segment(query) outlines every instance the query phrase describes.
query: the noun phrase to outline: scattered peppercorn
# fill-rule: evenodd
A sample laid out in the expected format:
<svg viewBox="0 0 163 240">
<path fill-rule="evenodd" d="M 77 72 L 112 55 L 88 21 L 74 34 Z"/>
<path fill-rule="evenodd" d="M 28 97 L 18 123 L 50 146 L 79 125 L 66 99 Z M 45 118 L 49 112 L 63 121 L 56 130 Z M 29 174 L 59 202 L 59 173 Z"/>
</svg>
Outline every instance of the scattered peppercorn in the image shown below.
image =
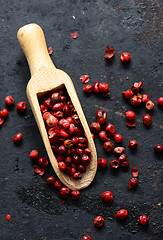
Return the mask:
<svg viewBox="0 0 163 240">
<path fill-rule="evenodd" d="M 125 150 L 125 148 L 123 147 L 117 147 L 114 149 L 114 153 L 118 154 L 122 154 Z"/>
<path fill-rule="evenodd" d="M 107 118 L 106 112 L 105 112 L 101 110 L 99 110 L 98 112 L 97 110 L 96 116 L 97 122 L 100 124 L 104 124 L 106 122 Z"/>
<path fill-rule="evenodd" d="M 135 118 L 135 113 L 132 111 L 128 111 L 124 114 L 126 114 L 126 118 L 129 120 L 131 120 Z"/>
<path fill-rule="evenodd" d="M 48 164 L 48 159 L 43 157 L 39 158 L 38 162 L 41 167 L 45 168 Z"/>
<path fill-rule="evenodd" d="M 19 133 L 15 135 L 13 139 L 14 142 L 17 143 L 21 142 L 22 140 L 22 135 L 23 134 Z"/>
<path fill-rule="evenodd" d="M 132 149 L 136 149 L 137 147 L 137 141 L 135 140 L 130 140 L 128 146 Z"/>
<path fill-rule="evenodd" d="M 0 113 L 1 117 L 3 118 L 7 118 L 8 114 L 8 110 L 7 109 L 3 109 Z"/>
<path fill-rule="evenodd" d="M 116 132 L 115 129 L 115 128 L 112 124 L 108 124 L 105 130 L 106 130 L 106 133 L 110 136 L 114 136 Z"/>
<path fill-rule="evenodd" d="M 114 141 L 117 143 L 121 143 L 123 139 L 122 135 L 120 134 L 115 134 L 114 137 Z"/>
<path fill-rule="evenodd" d="M 112 142 L 109 141 L 106 141 L 105 143 L 104 141 L 103 148 L 106 152 L 109 152 L 113 150 L 113 146 Z"/>
<path fill-rule="evenodd" d="M 128 214 L 128 213 L 126 209 L 122 209 L 118 211 L 115 217 L 120 220 L 123 220 L 127 218 Z"/>
<path fill-rule="evenodd" d="M 157 101 L 157 103 L 161 106 L 163 106 L 163 97 L 160 97 Z"/>
<path fill-rule="evenodd" d="M 59 190 L 61 189 L 63 185 L 62 184 L 59 180 L 56 180 L 54 183 L 54 187 Z"/>
<path fill-rule="evenodd" d="M 83 87 L 83 91 L 86 93 L 91 93 L 93 89 L 94 88 L 90 85 L 84 85 Z"/>
<path fill-rule="evenodd" d="M 29 155 L 32 160 L 37 160 L 39 158 L 39 154 L 37 150 L 32 150 L 30 154 Z"/>
<path fill-rule="evenodd" d="M 105 142 L 109 140 L 109 139 L 105 131 L 101 131 L 100 133 L 99 131 L 99 137 L 102 142 Z"/>
<path fill-rule="evenodd" d="M 139 217 L 139 221 L 141 225 L 147 225 L 147 224 L 149 220 L 147 215 L 144 215 Z"/>
<path fill-rule="evenodd" d="M 62 198 L 68 198 L 69 196 L 70 191 L 69 188 L 65 187 L 63 187 L 61 188 L 59 193 Z"/>
<path fill-rule="evenodd" d="M 97 166 L 99 170 L 106 169 L 107 167 L 107 160 L 103 158 L 100 158 L 97 162 Z"/>
<path fill-rule="evenodd" d="M 11 218 L 11 215 L 9 214 L 7 216 L 6 214 L 6 219 L 8 222 Z"/>
<path fill-rule="evenodd" d="M 85 234 L 81 240 L 92 240 L 92 238 L 90 236 L 86 235 Z"/>
<path fill-rule="evenodd" d="M 145 105 L 147 110 L 152 110 L 154 107 L 154 103 L 150 100 L 145 104 L 147 105 Z"/>
<path fill-rule="evenodd" d="M 144 125 L 147 125 L 148 126 L 152 124 L 152 119 L 150 115 L 148 114 L 144 114 L 143 117 L 143 121 Z"/>
<path fill-rule="evenodd" d="M 104 223 L 104 218 L 100 216 L 98 216 L 94 219 L 94 223 L 96 227 L 101 227 Z"/>
<path fill-rule="evenodd" d="M 53 185 L 55 181 L 55 177 L 53 176 L 51 176 L 47 178 L 46 183 L 49 185 Z"/>
<path fill-rule="evenodd" d="M 127 154 L 121 154 L 118 159 L 118 160 L 120 163 L 125 162 L 127 158 L 126 155 Z"/>
<path fill-rule="evenodd" d="M 108 191 L 105 192 L 101 194 L 101 198 L 106 202 L 112 203 L 113 199 L 113 195 L 112 192 Z"/>
<path fill-rule="evenodd" d="M 91 131 L 94 133 L 100 132 L 101 128 L 100 124 L 96 122 L 93 122 L 90 126 Z"/>
<path fill-rule="evenodd" d="M 71 193 L 71 197 L 73 200 L 77 200 L 80 196 L 80 192 L 77 190 L 73 190 Z"/>
<path fill-rule="evenodd" d="M 113 58 L 115 52 L 114 48 L 110 48 L 108 44 L 107 47 L 107 49 L 105 51 L 105 57 L 106 59 L 110 59 Z"/>
<path fill-rule="evenodd" d="M 131 58 L 130 54 L 126 52 L 125 52 L 121 54 L 120 58 L 122 62 L 129 62 Z"/>
<path fill-rule="evenodd" d="M 158 144 L 154 146 L 154 151 L 157 153 L 163 153 L 163 145 L 159 144 Z"/>
<path fill-rule="evenodd" d="M 25 112 L 26 108 L 26 103 L 24 102 L 19 102 L 17 105 L 17 112 L 21 114 Z"/>
<path fill-rule="evenodd" d="M 12 106 L 14 104 L 14 100 L 11 96 L 7 96 L 5 99 L 5 102 L 7 106 Z"/>
<path fill-rule="evenodd" d="M 114 159 L 110 161 L 110 167 L 113 169 L 118 169 L 120 165 L 120 162 L 118 160 Z"/>
</svg>

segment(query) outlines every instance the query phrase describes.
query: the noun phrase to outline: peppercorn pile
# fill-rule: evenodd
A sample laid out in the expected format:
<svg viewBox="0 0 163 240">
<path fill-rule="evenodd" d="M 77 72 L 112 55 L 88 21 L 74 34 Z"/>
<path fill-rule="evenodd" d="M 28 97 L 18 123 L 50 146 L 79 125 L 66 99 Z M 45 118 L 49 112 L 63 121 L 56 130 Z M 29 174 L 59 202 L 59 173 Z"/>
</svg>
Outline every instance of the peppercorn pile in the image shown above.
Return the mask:
<svg viewBox="0 0 163 240">
<path fill-rule="evenodd" d="M 84 136 L 84 131 L 76 111 L 67 93 L 66 89 L 62 89 L 61 91 L 57 92 L 52 92 L 40 99 L 40 108 L 45 124 L 46 129 L 48 133 L 49 140 L 53 151 L 57 159 L 59 169 L 66 174 L 73 177 L 75 179 L 79 179 L 83 176 L 81 175 L 86 172 L 86 166 L 91 162 L 90 154 L 90 150 L 87 145 L 87 139 L 85 135 Z"/>
</svg>

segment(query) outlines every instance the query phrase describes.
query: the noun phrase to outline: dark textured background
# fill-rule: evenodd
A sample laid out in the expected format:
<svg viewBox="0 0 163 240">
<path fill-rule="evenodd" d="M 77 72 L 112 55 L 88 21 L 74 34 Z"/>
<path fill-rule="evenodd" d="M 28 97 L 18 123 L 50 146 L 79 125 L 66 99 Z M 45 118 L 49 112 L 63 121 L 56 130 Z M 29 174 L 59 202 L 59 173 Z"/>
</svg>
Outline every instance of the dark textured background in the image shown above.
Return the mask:
<svg viewBox="0 0 163 240">
<path fill-rule="evenodd" d="M 161 167 L 162 159 L 154 154 L 153 149 L 154 144 L 163 143 L 163 110 L 156 105 L 151 113 L 153 120 L 152 126 L 147 129 L 142 123 L 142 115 L 148 111 L 143 107 L 135 109 L 123 99 L 121 92 L 128 89 L 133 81 L 144 81 L 143 92 L 148 94 L 155 103 L 158 98 L 163 95 L 163 82 L 161 78 L 161 1 L 157 0 L 82 0 L 64 0 L 58 1 L 32 0 L 1 0 L 0 7 L 0 108 L 5 108 L 4 97 L 11 94 L 17 103 L 21 101 L 27 101 L 27 110 L 25 116 L 17 115 L 16 106 L 9 110 L 9 117 L 0 129 L 0 240 L 7 240 L 14 239 L 19 240 L 80 240 L 83 235 L 87 233 L 95 240 L 126 239 L 148 240 L 163 239 L 162 228 L 163 221 L 162 216 L 162 208 L 157 205 L 161 201 L 162 181 Z M 123 173 L 120 169 L 115 175 L 109 167 L 105 172 L 98 172 L 91 186 L 81 192 L 81 198 L 76 202 L 69 199 L 63 204 L 56 190 L 46 185 L 46 178 L 54 173 L 50 166 L 43 178 L 33 173 L 33 163 L 29 158 L 29 154 L 32 149 L 38 149 L 42 157 L 47 155 L 32 113 L 26 97 L 25 89 L 30 76 L 29 70 L 24 56 L 17 41 L 16 35 L 19 28 L 24 25 L 35 21 L 43 28 L 48 46 L 52 46 L 54 50 L 52 58 L 56 66 L 69 74 L 73 81 L 89 124 L 94 121 L 96 111 L 104 108 L 108 115 L 108 121 L 114 124 L 118 132 L 123 135 L 129 163 L 131 167 L 136 167 L 140 170 L 138 187 L 135 191 L 128 189 L 127 182 L 131 177 L 131 170 Z M 109 83 L 111 94 L 107 100 L 93 95 L 86 97 L 82 90 L 82 85 L 78 77 L 84 74 L 90 74 L 90 84 L 96 81 Z M 133 129 L 127 129 L 124 111 L 134 109 L 136 113 L 137 126 Z M 113 191 L 115 201 L 109 206 L 101 201 L 100 196 L 102 192 L 108 190 Z M 122 208 L 126 208 L 129 213 L 128 220 L 121 222 L 115 221 L 115 213 Z M 115 49 L 115 57 L 109 62 L 104 59 L 104 52 L 108 44 Z M 132 60 L 129 65 L 122 64 L 120 60 L 120 54 L 125 51 L 131 54 Z M 95 228 L 93 221 L 97 215 L 102 215 L 105 219 L 105 225 L 100 229 Z M 96 143 L 98 157 L 105 157 L 110 161 L 114 156 L 108 155 L 103 152 L 101 144 L 97 138 Z M 17 132 L 23 132 L 23 143 L 19 146 L 14 146 L 12 139 Z M 145 228 L 139 225 L 138 216 L 146 213 L 149 217 L 149 224 Z M 130 139 L 137 139 L 139 148 L 134 152 L 130 151 L 127 146 Z M 79 37 L 75 40 L 70 37 L 70 33 L 78 31 Z M 11 214 L 11 220 L 6 222 L 5 215 Z"/>
</svg>

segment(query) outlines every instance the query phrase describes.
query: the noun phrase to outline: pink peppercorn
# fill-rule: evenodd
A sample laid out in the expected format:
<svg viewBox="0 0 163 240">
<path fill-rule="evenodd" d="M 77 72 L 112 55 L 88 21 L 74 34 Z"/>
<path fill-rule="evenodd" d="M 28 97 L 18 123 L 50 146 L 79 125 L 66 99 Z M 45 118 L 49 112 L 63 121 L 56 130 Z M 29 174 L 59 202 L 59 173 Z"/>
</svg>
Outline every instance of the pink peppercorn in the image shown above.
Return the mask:
<svg viewBox="0 0 163 240">
<path fill-rule="evenodd" d="M 30 154 L 31 155 L 29 155 L 32 160 L 37 160 L 39 158 L 39 154 L 37 150 L 32 150 Z"/>
<path fill-rule="evenodd" d="M 160 106 L 163 106 L 163 97 L 160 97 L 157 101 Z"/>
<path fill-rule="evenodd" d="M 26 108 L 26 103 L 24 102 L 19 102 L 17 105 L 17 112 L 21 114 L 25 112 Z"/>
<path fill-rule="evenodd" d="M 0 113 L 1 117 L 3 118 L 7 118 L 8 114 L 8 110 L 7 109 L 3 109 Z"/>
<path fill-rule="evenodd" d="M 7 96 L 5 99 L 5 101 L 6 105 L 11 106 L 14 104 L 14 100 L 11 96 Z"/>
<path fill-rule="evenodd" d="M 22 134 L 20 133 L 19 133 L 15 135 L 13 140 L 16 144 L 17 143 L 21 142 L 22 138 Z"/>
</svg>

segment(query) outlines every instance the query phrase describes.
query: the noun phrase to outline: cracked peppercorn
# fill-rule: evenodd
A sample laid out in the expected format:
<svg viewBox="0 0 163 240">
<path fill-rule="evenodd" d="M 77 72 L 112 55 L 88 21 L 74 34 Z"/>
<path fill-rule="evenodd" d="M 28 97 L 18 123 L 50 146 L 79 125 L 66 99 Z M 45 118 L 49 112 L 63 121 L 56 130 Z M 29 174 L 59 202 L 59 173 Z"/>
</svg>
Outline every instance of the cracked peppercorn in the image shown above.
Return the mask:
<svg viewBox="0 0 163 240">
<path fill-rule="evenodd" d="M 104 222 L 104 218 L 100 216 L 98 216 L 94 219 L 94 223 L 96 227 L 100 227 L 103 226 Z"/>
</svg>

